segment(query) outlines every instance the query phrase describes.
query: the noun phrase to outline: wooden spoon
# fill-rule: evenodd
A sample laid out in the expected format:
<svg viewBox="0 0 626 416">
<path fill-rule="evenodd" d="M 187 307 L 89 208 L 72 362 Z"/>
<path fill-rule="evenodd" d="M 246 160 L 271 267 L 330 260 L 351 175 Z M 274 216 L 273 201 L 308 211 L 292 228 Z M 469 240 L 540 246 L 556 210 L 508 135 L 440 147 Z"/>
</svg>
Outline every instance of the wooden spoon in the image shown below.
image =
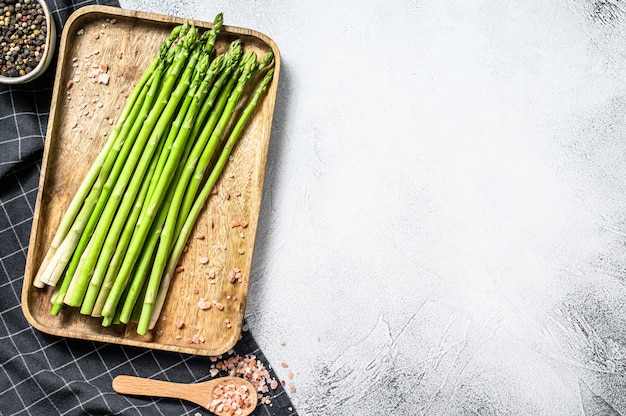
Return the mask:
<svg viewBox="0 0 626 416">
<path fill-rule="evenodd" d="M 214 399 L 213 393 L 218 386 L 244 386 L 247 388 L 246 395 L 249 400 L 249 406 L 240 408 L 242 412 L 240 415 L 246 416 L 252 413 L 257 405 L 258 399 L 257 393 L 253 385 L 245 379 L 238 377 L 222 377 L 199 383 L 186 384 L 121 375 L 114 378 L 112 385 L 114 390 L 121 394 L 175 398 L 186 400 L 200 405 L 218 415 L 227 415 L 226 411 L 219 411 L 216 409 L 208 408 Z"/>
</svg>

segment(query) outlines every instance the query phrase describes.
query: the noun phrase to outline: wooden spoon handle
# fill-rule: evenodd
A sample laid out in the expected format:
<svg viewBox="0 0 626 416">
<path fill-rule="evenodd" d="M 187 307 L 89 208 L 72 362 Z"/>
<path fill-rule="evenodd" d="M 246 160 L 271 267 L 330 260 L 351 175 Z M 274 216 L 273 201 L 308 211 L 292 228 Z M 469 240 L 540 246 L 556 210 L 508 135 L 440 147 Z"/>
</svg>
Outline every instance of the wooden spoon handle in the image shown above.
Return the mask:
<svg viewBox="0 0 626 416">
<path fill-rule="evenodd" d="M 190 394 L 191 393 L 188 385 L 165 381 L 142 378 L 131 376 L 121 375 L 114 378 L 112 385 L 114 390 L 119 393 L 123 394 L 172 398 L 177 398 L 189 400 Z"/>
</svg>

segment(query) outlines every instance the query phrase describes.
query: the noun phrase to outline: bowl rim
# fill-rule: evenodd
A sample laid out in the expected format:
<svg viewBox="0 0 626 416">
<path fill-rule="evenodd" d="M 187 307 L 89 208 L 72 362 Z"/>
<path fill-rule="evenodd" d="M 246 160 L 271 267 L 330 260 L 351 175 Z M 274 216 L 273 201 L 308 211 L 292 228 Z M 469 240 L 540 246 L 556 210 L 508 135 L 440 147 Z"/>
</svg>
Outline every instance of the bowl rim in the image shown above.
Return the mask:
<svg viewBox="0 0 626 416">
<path fill-rule="evenodd" d="M 56 44 L 56 30 L 55 23 L 50 10 L 45 0 L 34 0 L 40 4 L 45 16 L 47 25 L 46 38 L 46 47 L 43 55 L 37 66 L 29 73 L 18 77 L 9 77 L 0 75 L 0 84 L 6 84 L 13 85 L 26 83 L 40 76 L 48 67 L 52 59 Z"/>
</svg>

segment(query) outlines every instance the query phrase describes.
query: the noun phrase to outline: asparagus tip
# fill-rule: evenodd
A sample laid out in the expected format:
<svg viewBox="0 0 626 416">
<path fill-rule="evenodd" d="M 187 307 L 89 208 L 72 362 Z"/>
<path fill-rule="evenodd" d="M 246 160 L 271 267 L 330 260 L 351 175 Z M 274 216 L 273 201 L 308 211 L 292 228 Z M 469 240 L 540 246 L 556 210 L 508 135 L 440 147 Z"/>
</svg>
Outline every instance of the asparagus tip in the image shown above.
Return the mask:
<svg viewBox="0 0 626 416">
<path fill-rule="evenodd" d="M 197 41 L 197 37 L 198 29 L 194 26 L 196 25 L 190 25 L 190 26 L 184 38 L 182 39 L 183 43 L 183 47 L 188 49 L 192 47 Z"/>
<path fill-rule="evenodd" d="M 262 60 L 259 63 L 255 72 L 257 73 L 261 71 L 265 68 L 270 66 L 272 63 L 274 59 L 274 54 L 272 50 L 268 50 Z"/>
<path fill-rule="evenodd" d="M 199 59 L 197 63 L 196 70 L 196 77 L 200 78 L 204 77 L 204 76 L 207 71 L 209 67 L 210 57 L 207 55 L 202 55 Z"/>
<path fill-rule="evenodd" d="M 265 75 L 259 86 L 258 90 L 262 93 L 263 93 L 273 78 L 275 70 L 274 68 L 270 68 Z"/>
<path fill-rule="evenodd" d="M 223 12 L 219 12 L 216 16 L 213 23 L 213 30 L 218 32 L 223 24 Z"/>
<path fill-rule="evenodd" d="M 206 31 L 202 33 L 199 40 L 199 43 L 204 44 L 209 42 L 212 37 L 212 35 L 210 31 Z M 206 46 L 205 44 L 205 48 L 206 50 Z"/>
<path fill-rule="evenodd" d="M 167 56 L 169 48 L 169 46 L 167 42 L 163 42 L 160 46 L 159 57 L 160 60 L 164 60 Z"/>
<path fill-rule="evenodd" d="M 178 25 L 173 28 L 168 39 L 168 40 L 172 42 L 177 39 L 180 35 L 184 27 L 184 25 Z"/>
<path fill-rule="evenodd" d="M 223 55 L 219 55 L 211 62 L 209 70 L 212 72 L 219 72 L 224 66 L 225 60 L 225 56 Z"/>
<path fill-rule="evenodd" d="M 263 62 L 268 63 L 272 62 L 274 58 L 274 54 L 272 50 L 268 50 L 270 51 L 267 51 L 262 61 Z"/>
<path fill-rule="evenodd" d="M 252 71 L 253 67 L 256 67 L 257 63 L 257 56 L 256 52 L 252 51 L 245 52 L 242 58 L 241 64 L 245 72 L 246 71 Z"/>
<path fill-rule="evenodd" d="M 241 58 L 243 54 L 243 47 L 241 41 L 238 39 L 231 43 L 230 47 L 226 54 L 226 65 L 229 66 L 235 65 Z"/>
</svg>

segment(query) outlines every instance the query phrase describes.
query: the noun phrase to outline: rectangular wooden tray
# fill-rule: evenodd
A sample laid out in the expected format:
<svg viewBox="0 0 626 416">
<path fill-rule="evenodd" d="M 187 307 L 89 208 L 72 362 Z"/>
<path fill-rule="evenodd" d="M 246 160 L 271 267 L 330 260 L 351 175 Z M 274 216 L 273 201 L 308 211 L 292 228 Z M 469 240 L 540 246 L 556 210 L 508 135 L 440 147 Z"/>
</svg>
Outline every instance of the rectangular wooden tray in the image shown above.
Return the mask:
<svg viewBox="0 0 626 416">
<path fill-rule="evenodd" d="M 273 81 L 240 139 L 227 166 L 198 222 L 180 262 L 186 269 L 173 280 L 159 323 L 147 336 L 137 335 L 135 324 L 102 327 L 100 319 L 81 315 L 77 309 L 65 307 L 57 317 L 50 314 L 50 300 L 54 288 L 37 289 L 32 283 L 64 212 L 87 171 L 103 145 L 125 101 L 126 95 L 157 52 L 160 44 L 175 26 L 187 20 L 202 29 L 211 28 L 211 23 L 102 6 L 89 6 L 80 9 L 69 18 L 62 32 L 47 135 L 22 292 L 22 308 L 27 319 L 36 328 L 51 335 L 202 355 L 219 355 L 231 349 L 239 338 L 243 323 L 269 143 L 280 69 L 280 56 L 276 44 L 266 36 L 252 30 L 224 25 L 216 44 L 217 52 L 224 52 L 232 40 L 241 38 L 245 50 L 255 50 L 260 58 L 271 49 L 275 56 L 275 73 Z M 100 62 L 108 65 L 109 84 L 95 82 L 93 70 Z M 223 310 L 213 307 L 204 311 L 197 306 L 199 297 L 225 305 Z M 241 269 L 243 282 L 234 284 L 229 282 L 226 275 L 235 268 Z M 231 227 L 232 221 L 247 221 L 248 227 Z M 211 267 L 216 273 L 215 279 L 210 279 L 206 272 Z M 199 263 L 200 257 L 208 257 L 208 264 Z M 176 321 L 185 322 L 182 328 L 177 328 Z M 193 238 L 202 233 L 206 239 Z"/>
</svg>

